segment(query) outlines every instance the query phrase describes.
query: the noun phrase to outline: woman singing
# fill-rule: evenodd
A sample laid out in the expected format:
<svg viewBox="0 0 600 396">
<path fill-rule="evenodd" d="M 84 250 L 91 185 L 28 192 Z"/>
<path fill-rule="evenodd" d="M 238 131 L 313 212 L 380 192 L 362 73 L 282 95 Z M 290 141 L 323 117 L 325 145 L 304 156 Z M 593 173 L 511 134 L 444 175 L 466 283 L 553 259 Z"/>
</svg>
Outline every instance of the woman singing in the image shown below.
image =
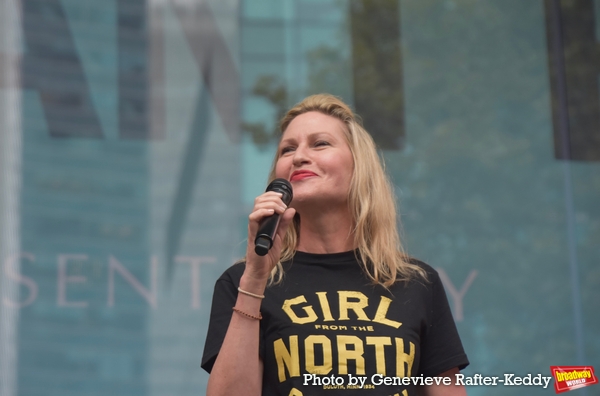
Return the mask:
<svg viewBox="0 0 600 396">
<path fill-rule="evenodd" d="M 285 395 L 362 395 L 400 396 L 417 395 L 466 395 L 464 387 L 455 385 L 455 374 L 469 363 L 465 354 L 438 274 L 428 265 L 409 257 L 403 252 L 398 235 L 394 195 L 371 137 L 362 127 L 349 107 L 334 96 L 321 94 L 308 97 L 287 112 L 281 123 L 281 138 L 269 179 L 282 178 L 289 180 L 293 188 L 293 201 L 286 207 L 279 192 L 269 191 L 257 197 L 249 218 L 246 260 L 229 268 L 216 283 L 202 367 L 210 373 L 207 395 Z M 276 213 L 282 217 L 271 249 L 265 257 L 254 252 L 254 240 L 261 220 Z M 450 377 L 450 385 L 426 384 L 427 377 Z"/>
</svg>

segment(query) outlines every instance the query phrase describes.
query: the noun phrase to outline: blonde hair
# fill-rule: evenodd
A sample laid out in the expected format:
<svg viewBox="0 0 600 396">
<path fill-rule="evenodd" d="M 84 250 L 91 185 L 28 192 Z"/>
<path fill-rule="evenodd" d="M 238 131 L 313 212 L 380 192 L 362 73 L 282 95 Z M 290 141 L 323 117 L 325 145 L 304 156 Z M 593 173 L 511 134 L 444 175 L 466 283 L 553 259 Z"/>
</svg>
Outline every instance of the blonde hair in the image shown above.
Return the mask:
<svg viewBox="0 0 600 396">
<path fill-rule="evenodd" d="M 308 112 L 314 111 L 337 118 L 344 123 L 347 141 L 354 160 L 354 171 L 352 176 L 349 194 L 349 205 L 353 220 L 354 242 L 358 252 L 358 260 L 362 265 L 367 276 L 375 283 L 387 287 L 398 281 L 408 280 L 416 276 L 426 279 L 426 273 L 424 269 L 410 262 L 409 256 L 405 253 L 399 238 L 395 197 L 392 185 L 387 176 L 373 140 L 348 105 L 336 97 L 328 94 L 318 94 L 306 98 L 289 110 L 280 122 L 280 130 L 282 135 L 295 117 Z M 285 234 L 279 262 L 271 274 L 271 282 L 277 283 L 281 281 L 283 274 L 282 262 L 292 259 L 296 250 L 300 228 L 300 220 L 297 215 Z M 281 154 L 277 151 L 269 177 L 269 182 L 275 178 L 275 166 Z"/>
</svg>

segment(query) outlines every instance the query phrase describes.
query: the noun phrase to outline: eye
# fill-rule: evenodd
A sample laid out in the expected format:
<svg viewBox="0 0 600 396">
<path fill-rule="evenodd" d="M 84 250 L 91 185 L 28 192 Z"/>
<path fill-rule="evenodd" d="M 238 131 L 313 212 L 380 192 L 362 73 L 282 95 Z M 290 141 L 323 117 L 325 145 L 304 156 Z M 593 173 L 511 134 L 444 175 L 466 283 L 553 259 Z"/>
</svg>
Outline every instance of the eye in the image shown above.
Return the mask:
<svg viewBox="0 0 600 396">
<path fill-rule="evenodd" d="M 327 141 L 321 140 L 317 141 L 316 141 L 314 145 L 315 145 L 315 147 L 325 146 L 329 146 L 331 144 Z"/>
<path fill-rule="evenodd" d="M 293 151 L 294 147 L 292 146 L 285 146 L 280 149 L 280 155 L 283 155 L 289 152 Z"/>
</svg>

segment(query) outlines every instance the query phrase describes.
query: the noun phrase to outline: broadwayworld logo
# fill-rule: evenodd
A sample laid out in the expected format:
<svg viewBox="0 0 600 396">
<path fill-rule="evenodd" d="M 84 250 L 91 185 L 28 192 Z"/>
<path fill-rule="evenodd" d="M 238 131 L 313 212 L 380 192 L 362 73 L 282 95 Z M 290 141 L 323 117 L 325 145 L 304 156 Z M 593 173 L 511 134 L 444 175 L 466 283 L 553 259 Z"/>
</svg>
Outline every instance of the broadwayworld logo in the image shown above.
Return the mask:
<svg viewBox="0 0 600 396">
<path fill-rule="evenodd" d="M 555 390 L 557 394 L 568 391 L 588 386 L 598 383 L 598 379 L 594 373 L 594 368 L 591 366 L 551 366 L 550 368 L 555 380 Z"/>
</svg>

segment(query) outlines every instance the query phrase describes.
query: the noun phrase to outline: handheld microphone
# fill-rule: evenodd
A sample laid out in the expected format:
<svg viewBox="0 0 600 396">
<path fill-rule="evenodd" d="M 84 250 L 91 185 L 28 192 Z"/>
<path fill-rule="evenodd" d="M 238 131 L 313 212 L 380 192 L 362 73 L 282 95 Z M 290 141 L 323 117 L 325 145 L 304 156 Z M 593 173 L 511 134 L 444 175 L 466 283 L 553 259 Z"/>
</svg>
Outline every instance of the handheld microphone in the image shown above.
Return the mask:
<svg viewBox="0 0 600 396">
<path fill-rule="evenodd" d="M 276 234 L 280 219 L 280 215 L 276 213 L 263 219 L 260 224 L 255 241 L 255 253 L 260 256 L 265 256 L 273 245 L 273 240 Z M 282 200 L 287 207 L 293 198 L 292 186 L 288 180 L 281 178 L 277 178 L 270 183 L 265 191 L 273 191 L 282 193 Z"/>
</svg>

